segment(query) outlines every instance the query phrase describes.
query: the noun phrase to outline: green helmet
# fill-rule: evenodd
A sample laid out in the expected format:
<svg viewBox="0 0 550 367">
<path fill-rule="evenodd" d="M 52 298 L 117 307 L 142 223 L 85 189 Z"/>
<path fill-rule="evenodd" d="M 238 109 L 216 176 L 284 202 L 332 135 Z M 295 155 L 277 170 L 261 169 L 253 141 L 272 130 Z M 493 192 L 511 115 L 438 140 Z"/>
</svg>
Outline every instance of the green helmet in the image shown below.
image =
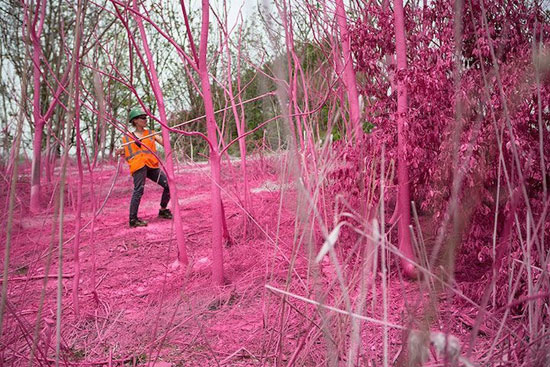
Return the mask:
<svg viewBox="0 0 550 367">
<path fill-rule="evenodd" d="M 133 108 L 129 113 L 128 117 L 128 121 L 130 122 L 135 118 L 139 116 L 147 116 L 147 114 L 140 108 Z"/>
</svg>

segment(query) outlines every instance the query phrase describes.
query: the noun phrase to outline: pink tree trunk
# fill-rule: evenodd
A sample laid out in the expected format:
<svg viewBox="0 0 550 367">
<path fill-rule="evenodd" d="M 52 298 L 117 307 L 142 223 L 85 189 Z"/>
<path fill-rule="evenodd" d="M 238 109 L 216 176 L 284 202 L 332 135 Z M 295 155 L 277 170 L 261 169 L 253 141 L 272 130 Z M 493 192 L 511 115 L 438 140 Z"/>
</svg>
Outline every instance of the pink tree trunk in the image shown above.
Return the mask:
<svg viewBox="0 0 550 367">
<path fill-rule="evenodd" d="M 82 224 L 82 189 L 84 178 L 82 160 L 80 122 L 80 70 L 79 66 L 80 52 L 80 44 L 75 51 L 75 58 L 76 56 L 75 66 L 74 87 L 75 119 L 74 123 L 76 136 L 76 155 L 78 170 L 77 198 L 75 235 L 73 245 L 73 255 L 74 271 L 72 295 L 73 297 L 73 307 L 76 319 L 80 319 L 79 296 L 80 270 L 80 260 L 79 256 L 80 250 L 80 235 Z M 80 40 L 80 35 L 77 39 Z"/>
<path fill-rule="evenodd" d="M 35 12 L 30 31 L 33 51 L 32 55 L 33 67 L 33 117 L 35 125 L 35 129 L 33 139 L 33 149 L 31 175 L 31 184 L 30 207 L 31 212 L 37 212 L 40 210 L 41 172 L 41 153 L 43 132 L 45 121 L 41 114 L 40 91 L 40 78 L 41 74 L 40 67 L 40 58 L 41 54 L 40 45 L 40 39 L 43 24 L 45 5 L 42 1 L 38 0 L 35 6 Z M 39 18 L 41 19 L 40 24 L 37 25 Z"/>
<path fill-rule="evenodd" d="M 33 139 L 33 147 L 31 173 L 31 190 L 29 207 L 31 211 L 35 213 L 41 210 L 41 171 L 42 165 L 41 156 L 43 133 L 45 124 L 52 116 L 55 108 L 59 102 L 60 94 L 65 91 L 65 86 L 69 73 L 69 67 L 65 72 L 57 86 L 52 101 L 44 115 L 41 114 L 42 107 L 40 99 L 41 77 L 41 71 L 40 69 L 41 61 L 47 65 L 47 61 L 42 59 L 43 57 L 40 42 L 45 16 L 46 3 L 41 1 L 37 1 L 33 18 L 29 31 L 32 45 L 33 77 L 33 117 L 35 128 Z M 48 161 L 47 168 L 50 165 Z"/>
<path fill-rule="evenodd" d="M 397 114 L 398 136 L 398 209 L 399 214 L 398 233 L 398 246 L 403 255 L 401 258 L 401 264 L 405 275 L 411 278 L 417 278 L 417 272 L 412 262 L 415 258 L 411 242 L 410 231 L 410 205 L 409 182 L 406 152 L 407 141 L 405 135 L 405 123 L 408 110 L 407 101 L 407 88 L 403 80 L 403 74 L 407 68 L 403 5 L 402 0 L 396 0 L 394 6 L 396 41 L 397 73 Z"/>
<path fill-rule="evenodd" d="M 70 57 L 69 78 L 68 100 L 63 149 L 64 150 L 60 176 L 59 195 L 58 252 L 57 293 L 56 318 L 56 334 L 55 363 L 56 367 L 60 365 L 62 338 L 62 320 L 63 308 L 62 304 L 63 294 L 63 283 L 62 279 L 64 262 L 64 242 L 63 237 L 65 220 L 64 216 L 65 210 L 65 191 L 67 175 L 67 167 L 69 160 L 69 156 L 71 136 L 71 127 L 74 119 L 78 119 L 78 113 L 80 112 L 79 91 L 78 85 L 79 77 L 80 49 L 81 45 L 83 9 L 82 2 L 78 0 L 76 7 L 75 36 L 72 47 L 73 49 Z M 79 271 L 79 261 L 78 256 L 75 260 L 77 267 L 76 271 Z M 78 300 L 75 308 L 78 313 Z M 80 188 L 80 207 L 81 205 L 81 186 Z M 75 124 L 75 129 L 78 125 L 79 124 Z"/>
<path fill-rule="evenodd" d="M 347 17 L 345 11 L 343 0 L 336 0 L 336 15 L 339 28 L 343 60 L 343 81 L 345 86 L 348 99 L 351 131 L 357 136 L 361 130 L 360 117 L 360 110 L 355 71 L 353 67 L 353 61 L 350 49 L 350 40 L 347 22 Z"/>
<path fill-rule="evenodd" d="M 171 201 L 173 210 L 175 231 L 178 247 L 178 261 L 184 265 L 188 265 L 188 259 L 185 244 L 185 239 L 182 226 L 181 216 L 178 199 L 177 188 L 175 179 L 171 145 L 168 125 L 168 121 L 165 108 L 163 94 L 161 89 L 151 51 L 148 44 L 147 37 L 141 16 L 136 16 L 135 19 L 139 29 L 145 54 L 147 58 L 150 80 L 157 104 L 160 119 L 162 128 L 162 135 L 164 144 L 166 173 L 172 199 Z M 137 12 L 137 2 L 134 1 L 134 7 Z"/>
<path fill-rule="evenodd" d="M 252 208 L 247 170 L 247 157 L 246 138 L 244 135 L 246 132 L 246 122 L 244 112 L 244 107 L 242 106 L 241 79 L 240 77 L 241 73 L 240 61 L 238 61 L 236 74 L 238 94 L 241 114 L 239 114 L 235 100 L 235 95 L 233 91 L 231 67 L 231 55 L 229 45 L 229 35 L 226 33 L 225 45 L 227 52 L 227 57 L 228 89 L 231 107 L 235 120 L 236 127 L 239 138 L 239 145 L 241 160 L 241 172 L 243 183 L 243 204 L 246 214 L 243 219 L 243 239 L 246 235 L 248 222 L 252 215 Z M 236 60 L 240 60 L 240 51 L 241 41 L 239 38 L 239 53 Z M 226 229 L 224 229 L 224 238 L 226 235 Z M 228 240 L 229 236 L 227 232 L 227 236 L 226 240 Z M 225 219 L 225 213 L 222 218 Z"/>
<path fill-rule="evenodd" d="M 217 126 L 215 118 L 208 69 L 206 60 L 209 25 L 209 0 L 202 0 L 202 17 L 201 34 L 198 63 L 198 69 L 205 109 L 207 128 L 207 136 L 210 143 L 210 155 L 211 175 L 212 179 L 211 190 L 212 230 L 212 274 L 213 282 L 218 285 L 224 285 L 223 254 L 223 211 L 221 202 L 220 155 L 217 134 Z"/>
</svg>

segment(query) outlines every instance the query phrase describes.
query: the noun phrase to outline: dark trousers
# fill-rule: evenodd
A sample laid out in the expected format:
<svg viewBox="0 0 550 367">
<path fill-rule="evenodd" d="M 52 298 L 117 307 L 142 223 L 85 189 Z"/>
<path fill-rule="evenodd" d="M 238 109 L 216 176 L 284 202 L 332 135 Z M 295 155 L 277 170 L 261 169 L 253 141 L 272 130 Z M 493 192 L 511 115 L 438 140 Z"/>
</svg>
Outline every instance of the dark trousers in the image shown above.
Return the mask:
<svg viewBox="0 0 550 367">
<path fill-rule="evenodd" d="M 152 168 L 145 166 L 133 173 L 134 188 L 131 200 L 130 209 L 130 220 L 138 218 L 137 217 L 140 202 L 144 192 L 145 180 L 146 177 L 163 187 L 163 192 L 160 205 L 162 209 L 166 208 L 170 199 L 170 192 L 166 176 L 163 171 L 158 168 Z"/>
</svg>

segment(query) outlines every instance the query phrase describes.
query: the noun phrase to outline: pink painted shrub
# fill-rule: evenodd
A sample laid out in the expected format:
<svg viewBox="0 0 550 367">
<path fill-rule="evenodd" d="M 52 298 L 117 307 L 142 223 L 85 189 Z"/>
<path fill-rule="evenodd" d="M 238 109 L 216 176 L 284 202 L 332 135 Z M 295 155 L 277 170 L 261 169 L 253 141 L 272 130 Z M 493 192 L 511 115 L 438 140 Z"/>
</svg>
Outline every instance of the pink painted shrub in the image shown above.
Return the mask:
<svg viewBox="0 0 550 367">
<path fill-rule="evenodd" d="M 493 260 L 492 251 L 495 211 L 498 212 L 496 230 L 496 263 L 499 285 L 508 281 L 508 270 L 513 259 L 519 257 L 526 240 L 526 218 L 531 215 L 537 229 L 531 228 L 532 235 L 541 238 L 550 236 L 550 221 L 546 220 L 544 197 L 550 181 L 550 132 L 549 128 L 550 74 L 535 70 L 533 45 L 549 47 L 550 21 L 548 15 L 526 1 L 512 1 L 507 4 L 497 1 L 486 1 L 484 12 L 479 1 L 466 2 L 461 18 L 463 22 L 461 57 L 459 78 L 454 74 L 455 48 L 452 0 L 438 0 L 423 9 L 411 7 L 410 3 L 405 9 L 408 57 L 408 70 L 404 75 L 396 74 L 392 11 L 370 2 L 352 29 L 352 47 L 356 60 L 360 92 L 366 100 L 363 120 L 376 126 L 371 134 L 372 144 L 352 147 L 346 157 L 358 156 L 357 150 L 366 149 L 372 157 L 380 156 L 382 144 L 386 146 L 387 160 L 397 158 L 397 149 L 395 79 L 404 78 L 409 89 L 408 154 L 411 195 L 423 217 L 431 217 L 433 222 L 442 223 L 452 196 L 453 183 L 460 183 L 458 195 L 458 234 L 461 239 L 456 259 L 458 280 L 476 282 L 465 288 L 469 295 L 479 300 L 487 283 L 478 280 L 491 280 Z M 538 239 L 531 244 L 534 266 L 541 267 L 543 256 L 550 249 Z M 508 237 L 505 228 L 507 215 L 515 213 L 521 229 L 521 237 L 514 227 Z M 508 303 L 504 290 L 496 296 L 499 306 Z M 488 16 L 489 37 L 481 22 L 485 12 Z M 510 200 L 515 189 L 519 192 L 517 206 Z M 499 147 L 502 147 L 502 165 L 499 169 Z M 352 160 L 347 163 L 358 166 L 360 160 Z M 525 294 L 520 284 L 517 296 Z M 491 45 L 494 50 L 496 65 L 491 54 Z M 361 171 L 350 167 L 352 173 Z"/>
</svg>

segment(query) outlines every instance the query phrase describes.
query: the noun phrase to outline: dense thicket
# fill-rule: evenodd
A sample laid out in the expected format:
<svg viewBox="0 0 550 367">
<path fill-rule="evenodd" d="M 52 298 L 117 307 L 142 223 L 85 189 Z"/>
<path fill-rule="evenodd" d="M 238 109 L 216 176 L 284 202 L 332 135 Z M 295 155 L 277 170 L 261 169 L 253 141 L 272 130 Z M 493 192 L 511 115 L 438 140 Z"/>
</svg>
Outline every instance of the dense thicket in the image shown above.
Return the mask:
<svg viewBox="0 0 550 367">
<path fill-rule="evenodd" d="M 383 144 L 390 159 L 397 155 L 395 82 L 401 77 L 409 87 L 408 144 L 407 150 L 412 198 L 424 217 L 433 217 L 433 222 L 450 224 L 442 246 L 454 241 L 461 244 L 457 256 L 457 276 L 459 280 L 476 281 L 480 279 L 490 280 L 495 275 L 490 270 L 495 266 L 499 285 L 508 281 L 508 268 L 521 252 L 531 251 L 535 266 L 540 268 L 548 249 L 549 221 L 539 222 L 547 208 L 550 161 L 550 73 L 542 60 L 547 60 L 550 31 L 550 14 L 532 1 L 465 1 L 462 9 L 455 9 L 451 0 L 436 0 L 420 8 L 410 2 L 405 11 L 408 48 L 408 69 L 406 73 L 395 73 L 392 9 L 370 2 L 354 26 L 352 40 L 361 91 L 365 99 L 364 122 L 374 125 L 367 148 L 375 156 L 379 155 Z M 471 287 L 466 287 L 467 293 L 479 301 L 487 282 L 477 282 Z M 455 40 L 454 19 L 461 19 L 461 40 Z M 507 304 L 506 294 L 497 286 L 498 305 Z M 511 228 L 515 220 L 521 231 Z M 538 273 L 540 284 L 545 284 L 542 274 Z M 454 197 L 458 203 L 458 207 L 451 207 Z M 459 52 L 455 54 L 455 44 L 459 44 Z M 527 290 L 521 289 L 517 295 L 525 294 Z"/>
</svg>

